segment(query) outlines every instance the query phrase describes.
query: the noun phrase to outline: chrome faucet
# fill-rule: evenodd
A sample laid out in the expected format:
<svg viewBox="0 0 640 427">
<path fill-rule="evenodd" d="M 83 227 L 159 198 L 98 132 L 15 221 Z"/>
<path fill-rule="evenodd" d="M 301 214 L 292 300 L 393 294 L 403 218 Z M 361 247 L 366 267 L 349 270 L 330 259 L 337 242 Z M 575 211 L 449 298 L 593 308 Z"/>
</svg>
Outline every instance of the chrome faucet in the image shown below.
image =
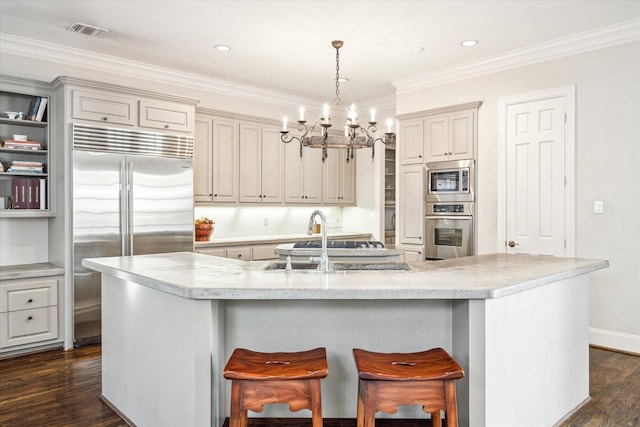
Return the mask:
<svg viewBox="0 0 640 427">
<path fill-rule="evenodd" d="M 323 212 L 319 210 L 314 210 L 311 215 L 309 222 L 307 234 L 310 235 L 312 234 L 312 230 L 314 219 L 316 215 L 320 216 L 321 222 L 321 243 L 322 249 L 320 259 L 320 270 L 323 272 L 327 272 L 329 269 L 329 259 L 327 253 L 327 243 L 326 222 L 326 218 Z M 312 258 L 312 262 L 316 259 Z"/>
</svg>

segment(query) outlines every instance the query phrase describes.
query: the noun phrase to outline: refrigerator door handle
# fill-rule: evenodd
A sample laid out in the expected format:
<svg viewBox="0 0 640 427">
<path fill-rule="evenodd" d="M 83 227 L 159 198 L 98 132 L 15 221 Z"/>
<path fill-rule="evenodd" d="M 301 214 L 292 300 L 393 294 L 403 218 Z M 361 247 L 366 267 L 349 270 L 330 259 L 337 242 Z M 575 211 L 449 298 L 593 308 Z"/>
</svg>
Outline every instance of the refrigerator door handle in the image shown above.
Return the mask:
<svg viewBox="0 0 640 427">
<path fill-rule="evenodd" d="M 127 251 L 126 255 L 129 256 L 134 254 L 133 242 L 134 238 L 133 231 L 134 233 L 133 220 L 133 171 L 134 165 L 132 161 L 127 161 L 126 164 L 127 188 L 127 208 L 126 212 L 127 234 Z"/>
<path fill-rule="evenodd" d="M 119 202 L 120 206 L 120 216 L 119 220 L 120 224 L 121 246 L 121 252 L 122 256 L 128 255 L 127 248 L 128 237 L 129 233 L 128 228 L 127 214 L 128 208 L 127 204 L 128 196 L 128 182 L 127 177 L 126 162 L 123 160 L 120 164 L 120 198 Z"/>
</svg>

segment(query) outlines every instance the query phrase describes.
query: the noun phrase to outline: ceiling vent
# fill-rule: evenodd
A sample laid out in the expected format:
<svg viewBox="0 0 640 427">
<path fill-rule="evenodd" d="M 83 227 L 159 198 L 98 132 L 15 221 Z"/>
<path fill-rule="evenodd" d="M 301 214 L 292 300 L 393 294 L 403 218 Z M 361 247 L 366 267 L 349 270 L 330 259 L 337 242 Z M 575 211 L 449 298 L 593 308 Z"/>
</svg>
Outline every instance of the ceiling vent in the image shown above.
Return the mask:
<svg viewBox="0 0 640 427">
<path fill-rule="evenodd" d="M 75 23 L 70 25 L 67 29 L 74 32 L 95 37 L 101 37 L 108 33 L 109 30 L 90 25 L 81 23 Z"/>
</svg>

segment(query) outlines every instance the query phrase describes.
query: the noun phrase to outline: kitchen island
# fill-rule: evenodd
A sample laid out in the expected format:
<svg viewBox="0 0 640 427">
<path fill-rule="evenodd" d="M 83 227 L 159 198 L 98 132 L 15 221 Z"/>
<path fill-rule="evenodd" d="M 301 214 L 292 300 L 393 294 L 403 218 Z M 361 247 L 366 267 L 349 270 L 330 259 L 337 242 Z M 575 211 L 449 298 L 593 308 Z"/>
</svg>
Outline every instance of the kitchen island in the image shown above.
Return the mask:
<svg viewBox="0 0 640 427">
<path fill-rule="evenodd" d="M 467 376 L 457 384 L 461 426 L 537 426 L 554 424 L 588 399 L 588 274 L 608 266 L 608 261 L 503 254 L 485 255 L 435 262 L 410 263 L 410 271 L 348 271 L 320 272 L 268 270 L 269 262 L 245 262 L 190 253 L 174 253 L 142 256 L 84 259 L 83 266 L 102 272 L 103 348 L 103 399 L 137 426 L 221 426 L 228 413 L 229 383 L 221 376 L 224 364 L 235 347 L 244 347 L 260 351 L 294 351 L 323 346 L 327 348 L 329 375 L 322 383 L 323 415 L 328 418 L 355 418 L 357 379 L 351 349 L 357 347 L 378 351 L 413 351 L 443 346 L 463 367 Z M 291 414 L 281 405 L 268 405 L 260 416 L 276 417 L 309 416 L 307 411 Z M 402 407 L 398 416 L 405 418 L 426 417 L 417 407 Z"/>
</svg>

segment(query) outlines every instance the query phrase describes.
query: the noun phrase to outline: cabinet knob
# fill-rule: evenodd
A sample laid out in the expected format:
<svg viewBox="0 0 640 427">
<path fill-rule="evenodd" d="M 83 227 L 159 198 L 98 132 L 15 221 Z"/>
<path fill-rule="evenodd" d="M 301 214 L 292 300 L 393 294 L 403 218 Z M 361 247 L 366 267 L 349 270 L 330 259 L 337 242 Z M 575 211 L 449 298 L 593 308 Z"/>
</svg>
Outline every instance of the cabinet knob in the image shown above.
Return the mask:
<svg viewBox="0 0 640 427">
<path fill-rule="evenodd" d="M 238 258 L 242 258 L 242 254 L 238 254 L 237 256 Z"/>
<path fill-rule="evenodd" d="M 418 158 L 422 158 L 422 155 L 418 155 Z"/>
<path fill-rule="evenodd" d="M 215 197 L 219 196 L 218 195 L 217 193 L 212 195 Z"/>
<path fill-rule="evenodd" d="M 106 116 L 101 119 L 104 121 L 108 121 L 108 116 L 107 118 Z"/>
<path fill-rule="evenodd" d="M 266 195 L 262 195 L 263 198 L 266 198 L 268 196 Z"/>
<path fill-rule="evenodd" d="M 27 320 L 31 320 L 34 318 L 32 316 L 28 316 Z"/>
<path fill-rule="evenodd" d="M 168 123 L 167 125 L 166 123 L 164 126 L 165 129 L 168 129 L 169 127 Z"/>
<path fill-rule="evenodd" d="M 28 303 L 32 303 L 33 301 L 33 300 L 31 297 L 28 301 Z"/>
</svg>

